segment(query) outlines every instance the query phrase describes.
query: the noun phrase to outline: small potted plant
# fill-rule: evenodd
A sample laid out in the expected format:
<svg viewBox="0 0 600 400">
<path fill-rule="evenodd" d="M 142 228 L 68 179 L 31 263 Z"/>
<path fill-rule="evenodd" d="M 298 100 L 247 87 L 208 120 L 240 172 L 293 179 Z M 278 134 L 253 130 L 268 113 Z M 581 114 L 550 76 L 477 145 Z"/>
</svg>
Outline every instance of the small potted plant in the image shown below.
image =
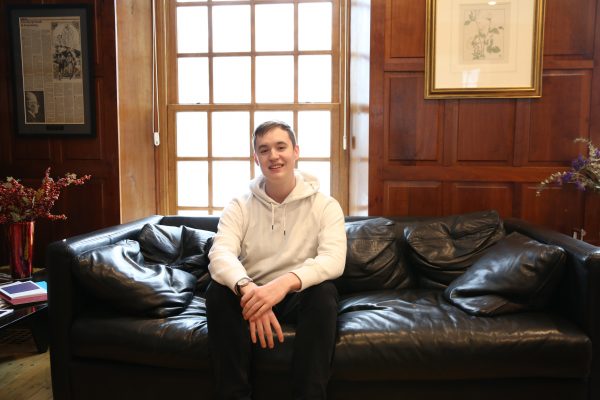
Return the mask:
<svg viewBox="0 0 600 400">
<path fill-rule="evenodd" d="M 587 191 L 600 192 L 600 149 L 593 145 L 591 141 L 583 138 L 577 138 L 574 142 L 582 142 L 587 144 L 588 153 L 587 157 L 580 154 L 577 158 L 572 161 L 570 170 L 554 173 L 543 180 L 537 190 L 536 195 L 539 196 L 544 189 L 553 184 L 557 185 L 572 184 L 582 191 Z"/>
<path fill-rule="evenodd" d="M 33 253 L 34 224 L 37 219 L 44 218 L 52 220 L 64 220 L 68 218 L 63 214 L 52 214 L 51 211 L 62 190 L 71 185 L 81 185 L 90 179 L 91 175 L 85 175 L 79 178 L 74 173 L 67 173 L 64 177 L 54 180 L 50 175 L 50 168 L 47 168 L 40 187 L 36 189 L 24 186 L 16 179 L 8 176 L 5 181 L 0 184 L 0 224 L 8 225 L 7 234 L 9 242 L 11 276 L 15 279 L 27 279 L 31 277 Z"/>
</svg>

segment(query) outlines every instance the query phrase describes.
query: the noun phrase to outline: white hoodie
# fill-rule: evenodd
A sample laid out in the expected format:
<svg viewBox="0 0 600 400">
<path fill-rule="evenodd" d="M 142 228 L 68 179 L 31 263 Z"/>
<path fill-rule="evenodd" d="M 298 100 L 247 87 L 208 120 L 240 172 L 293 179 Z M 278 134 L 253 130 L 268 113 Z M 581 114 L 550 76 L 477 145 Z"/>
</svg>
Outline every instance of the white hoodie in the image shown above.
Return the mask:
<svg viewBox="0 0 600 400">
<path fill-rule="evenodd" d="M 210 261 L 209 270 L 213 280 L 234 290 L 236 283 L 244 277 L 251 277 L 258 285 L 263 285 L 288 272 L 294 273 L 301 281 L 301 290 L 328 280 L 335 279 L 343 273 L 347 247 L 343 213 L 338 201 L 319 192 L 319 183 L 315 176 L 295 170 L 296 186 L 282 203 L 278 203 L 266 194 L 264 177 L 260 176 L 250 182 L 250 193 L 234 199 L 224 210 L 218 224 L 218 230 L 209 254 Z"/>
</svg>

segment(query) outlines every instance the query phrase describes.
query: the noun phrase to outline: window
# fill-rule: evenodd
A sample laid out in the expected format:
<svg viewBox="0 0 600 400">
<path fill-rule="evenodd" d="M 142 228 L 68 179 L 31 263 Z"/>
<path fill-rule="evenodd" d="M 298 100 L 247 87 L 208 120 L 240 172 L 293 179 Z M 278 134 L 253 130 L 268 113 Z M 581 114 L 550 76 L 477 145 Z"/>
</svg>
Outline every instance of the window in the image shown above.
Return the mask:
<svg viewBox="0 0 600 400">
<path fill-rule="evenodd" d="M 234 196 L 248 191 L 248 181 L 261 172 L 254 164 L 251 137 L 255 127 L 268 119 L 278 119 L 289 123 L 297 133 L 300 155 L 297 167 L 319 177 L 322 192 L 335 196 L 344 206 L 347 189 L 347 176 L 341 176 L 340 171 L 346 171 L 343 128 L 343 50 L 342 20 L 339 0 L 260 0 L 238 0 L 186 1 L 164 0 L 166 20 L 163 39 L 166 71 L 164 80 L 167 141 L 167 152 L 161 164 L 161 171 L 169 170 L 165 175 L 167 211 L 172 214 L 193 215 L 218 214 Z"/>
</svg>

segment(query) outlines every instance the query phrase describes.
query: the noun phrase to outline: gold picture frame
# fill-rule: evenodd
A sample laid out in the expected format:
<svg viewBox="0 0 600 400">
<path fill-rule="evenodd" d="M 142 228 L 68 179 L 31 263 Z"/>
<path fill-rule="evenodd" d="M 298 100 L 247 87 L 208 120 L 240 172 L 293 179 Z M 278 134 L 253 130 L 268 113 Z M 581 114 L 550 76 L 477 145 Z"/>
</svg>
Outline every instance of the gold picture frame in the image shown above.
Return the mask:
<svg viewBox="0 0 600 400">
<path fill-rule="evenodd" d="M 542 91 L 541 76 L 542 72 L 543 38 L 545 0 L 427 0 L 427 17 L 425 63 L 425 98 L 540 98 Z"/>
</svg>

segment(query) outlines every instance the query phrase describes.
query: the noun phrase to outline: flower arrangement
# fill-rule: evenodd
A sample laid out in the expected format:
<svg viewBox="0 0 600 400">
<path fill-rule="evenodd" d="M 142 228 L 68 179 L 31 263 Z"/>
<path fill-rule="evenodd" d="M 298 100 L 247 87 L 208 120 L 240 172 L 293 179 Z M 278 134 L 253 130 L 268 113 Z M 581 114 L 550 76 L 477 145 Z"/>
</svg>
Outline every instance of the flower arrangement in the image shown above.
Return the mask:
<svg viewBox="0 0 600 400">
<path fill-rule="evenodd" d="M 52 220 L 64 220 L 68 218 L 63 214 L 60 215 L 52 214 L 51 210 L 55 202 L 59 197 L 62 189 L 72 185 L 82 185 L 92 177 L 89 175 L 85 175 L 79 178 L 73 173 L 68 173 L 63 177 L 55 181 L 50 175 L 50 168 L 47 168 L 41 186 L 37 189 L 23 186 L 18 180 L 11 177 L 7 177 L 5 182 L 0 183 L 0 224 L 33 221 L 40 218 L 46 218 Z"/>
<path fill-rule="evenodd" d="M 567 184 L 574 184 L 579 190 L 583 191 L 588 190 L 600 192 L 600 150 L 588 140 L 583 138 L 577 138 L 574 142 L 582 142 L 587 144 L 588 154 L 587 158 L 580 154 L 577 158 L 572 161 L 571 167 L 568 171 L 558 172 L 554 173 L 541 182 L 535 194 L 540 195 L 541 191 L 551 184 L 556 184 L 560 185 Z"/>
</svg>

